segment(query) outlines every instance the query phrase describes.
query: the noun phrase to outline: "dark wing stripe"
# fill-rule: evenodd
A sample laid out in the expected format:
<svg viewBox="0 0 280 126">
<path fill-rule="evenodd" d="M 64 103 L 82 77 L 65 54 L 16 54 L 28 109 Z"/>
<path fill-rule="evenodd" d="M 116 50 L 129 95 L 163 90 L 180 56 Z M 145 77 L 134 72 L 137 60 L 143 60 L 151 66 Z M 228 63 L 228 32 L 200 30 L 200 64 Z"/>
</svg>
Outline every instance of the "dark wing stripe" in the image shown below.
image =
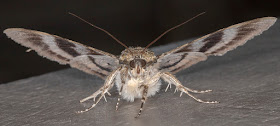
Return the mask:
<svg viewBox="0 0 280 126">
<path fill-rule="evenodd" d="M 71 59 L 67 59 L 66 57 L 61 56 L 61 55 L 54 52 L 50 50 L 46 50 L 47 53 L 61 60 L 69 62 L 70 60 Z"/>
<path fill-rule="evenodd" d="M 71 68 L 72 67 L 77 68 L 87 73 L 96 75 L 102 78 L 103 79 L 105 79 L 108 74 L 109 73 L 103 74 L 101 70 L 97 68 L 93 68 L 91 64 L 87 61 L 90 58 L 87 56 L 79 56 L 70 61 Z M 79 58 L 79 57 L 83 57 L 84 58 Z M 80 59 L 75 59 L 78 58 Z"/>
<path fill-rule="evenodd" d="M 31 36 L 27 38 L 25 38 L 25 41 L 29 41 L 35 46 L 41 47 L 43 49 L 41 50 L 45 50 L 49 49 L 49 46 L 46 44 L 41 42 L 44 40 L 42 40 L 42 36 L 40 35 L 29 33 L 30 34 L 26 34 L 26 36 Z"/>
<path fill-rule="evenodd" d="M 224 45 L 226 46 L 223 46 L 217 49 L 213 52 L 212 53 L 212 54 L 216 54 L 220 52 L 223 52 L 230 49 L 231 48 L 236 44 L 236 42 L 240 41 L 250 34 L 255 30 L 257 30 L 251 26 L 249 25 L 251 24 L 248 24 L 242 27 L 237 28 L 237 35 L 228 43 Z"/>
<path fill-rule="evenodd" d="M 173 69 L 169 72 L 174 73 L 175 73 L 185 67 L 185 65 L 183 65 L 178 67 L 174 69 Z M 187 64 L 187 63 L 186 62 L 186 64 Z"/>
<path fill-rule="evenodd" d="M 32 42 L 36 45 L 38 44 L 38 47 L 41 43 L 42 39 L 41 35 L 33 34 L 29 33 L 31 34 L 25 34 L 30 37 L 28 38 L 26 38 L 26 40 Z"/>
<path fill-rule="evenodd" d="M 75 44 L 71 43 L 68 41 L 64 39 L 56 37 L 55 40 L 56 43 L 58 47 L 70 55 L 74 57 L 81 55 L 82 54 L 78 53 L 74 48 L 77 46 Z"/>
<path fill-rule="evenodd" d="M 221 31 L 222 32 L 218 32 L 208 37 L 203 40 L 203 43 L 205 43 L 203 47 L 201 48 L 200 48 L 199 52 L 205 52 L 210 48 L 214 46 L 222 40 L 224 33 Z"/>
<path fill-rule="evenodd" d="M 193 52 L 193 49 L 189 48 L 183 48 L 179 50 L 178 50 L 175 52 L 173 53 L 180 53 L 189 52 Z"/>
<path fill-rule="evenodd" d="M 233 41 L 240 41 L 241 40 L 252 32 L 256 30 L 257 29 L 253 28 L 250 24 L 248 24 L 242 27 L 237 28 L 238 30 L 237 34 L 235 38 L 233 38 Z"/>
<path fill-rule="evenodd" d="M 159 70 L 164 72 L 167 71 L 172 73 L 176 73 L 178 70 L 191 66 L 191 65 L 196 63 L 200 61 L 206 60 L 207 58 L 208 57 L 204 54 L 200 52 L 186 52 L 184 53 L 177 53 L 173 55 L 170 55 L 164 59 L 159 59 Z"/>
<path fill-rule="evenodd" d="M 84 71 L 90 74 L 93 74 L 96 75 L 102 78 L 102 79 L 105 79 L 107 75 L 108 76 L 107 74 L 103 74 L 103 73 L 91 69 L 90 67 L 87 67 L 87 66 L 82 66 L 85 67 L 85 70 Z M 87 72 L 88 71 L 88 72 Z"/>
<path fill-rule="evenodd" d="M 202 53 L 196 52 L 188 52 L 190 53 L 186 53 L 189 55 L 185 55 L 185 56 L 181 63 L 180 64 L 178 63 L 179 64 L 175 67 L 174 68 L 170 67 L 171 68 L 173 69 L 169 71 L 174 74 L 181 70 L 191 66 L 192 65 L 197 63 L 198 62 L 203 61 L 207 59 L 207 56 Z"/>
<path fill-rule="evenodd" d="M 114 69 L 117 69 L 118 65 L 118 62 L 113 60 L 108 56 L 104 55 L 100 56 L 88 55 L 84 55 L 76 57 L 70 61 L 70 63 L 71 67 L 78 68 L 88 73 L 97 75 L 98 76 L 104 79 L 105 79 L 106 75 L 110 74 L 110 71 Z M 107 65 L 110 64 L 112 65 Z"/>
<path fill-rule="evenodd" d="M 185 57 L 189 54 L 186 53 L 180 56 L 182 57 L 177 61 L 171 64 L 169 64 L 170 60 L 166 62 L 165 63 L 163 66 L 161 66 L 159 70 L 161 70 L 172 67 L 176 65 L 182 61 L 184 58 L 185 60 Z M 172 58 L 171 60 L 173 60 Z"/>
<path fill-rule="evenodd" d="M 88 57 L 94 65 L 95 65 L 100 69 L 104 70 L 105 71 L 109 71 L 111 70 L 100 65 L 95 62 L 96 59 L 92 58 L 94 57 L 89 56 Z"/>
<path fill-rule="evenodd" d="M 43 52 L 48 54 L 49 55 L 50 55 L 62 61 L 66 61 L 68 62 L 71 60 L 67 58 L 50 50 L 50 48 L 47 44 L 43 42 L 42 36 L 38 34 L 28 33 L 24 35 L 26 36 L 30 36 L 26 38 L 25 37 L 25 41 L 28 41 L 36 47 L 40 47 L 39 49 Z"/>
</svg>

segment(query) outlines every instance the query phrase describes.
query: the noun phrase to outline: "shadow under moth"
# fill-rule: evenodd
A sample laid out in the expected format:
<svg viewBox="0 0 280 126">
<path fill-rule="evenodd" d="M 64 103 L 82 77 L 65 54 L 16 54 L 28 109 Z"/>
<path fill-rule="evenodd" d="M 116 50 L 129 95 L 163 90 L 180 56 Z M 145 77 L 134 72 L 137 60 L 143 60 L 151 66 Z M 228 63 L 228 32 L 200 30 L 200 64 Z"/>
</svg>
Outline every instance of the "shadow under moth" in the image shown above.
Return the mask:
<svg viewBox="0 0 280 126">
<path fill-rule="evenodd" d="M 190 93 L 204 93 L 212 91 L 210 90 L 200 91 L 191 89 L 184 86 L 182 84 L 174 75 L 174 74 L 199 62 L 206 60 L 208 56 L 221 56 L 233 49 L 244 44 L 249 40 L 266 30 L 275 23 L 277 19 L 274 17 L 264 17 L 241 23 L 225 28 L 204 36 L 160 55 L 156 55 L 151 51 L 147 49 L 148 47 L 170 31 L 182 25 L 201 14 L 198 15 L 166 31 L 144 48 L 142 47 L 128 47 L 122 43 L 107 31 L 86 21 L 79 17 L 71 13 L 70 14 L 78 18 L 96 28 L 106 33 L 126 48 L 119 56 L 116 56 L 106 52 L 54 35 L 42 32 L 20 28 L 9 28 L 3 31 L 7 36 L 16 42 L 35 51 L 40 55 L 46 58 L 61 64 L 69 64 L 71 67 L 76 68 L 90 74 L 96 75 L 104 79 L 105 79 L 104 85 L 98 90 L 91 95 L 79 101 L 84 102 L 90 99 L 94 99 L 94 104 L 90 107 L 77 113 L 84 113 L 95 107 L 102 98 L 106 99 L 105 95 L 110 95 L 109 91 L 115 84 L 119 93 L 118 100 L 116 106 L 117 111 L 121 99 L 133 102 L 135 98 L 141 98 L 141 104 L 139 112 L 136 117 L 139 117 L 142 111 L 144 103 L 146 102 L 147 98 L 154 95 L 159 91 L 161 84 L 160 79 L 166 81 L 168 85 L 165 91 L 172 85 L 176 87 L 175 91 L 181 91 L 180 97 L 184 93 L 186 94 L 195 100 L 202 103 L 219 103 L 216 101 L 204 101 L 195 97 Z"/>
</svg>

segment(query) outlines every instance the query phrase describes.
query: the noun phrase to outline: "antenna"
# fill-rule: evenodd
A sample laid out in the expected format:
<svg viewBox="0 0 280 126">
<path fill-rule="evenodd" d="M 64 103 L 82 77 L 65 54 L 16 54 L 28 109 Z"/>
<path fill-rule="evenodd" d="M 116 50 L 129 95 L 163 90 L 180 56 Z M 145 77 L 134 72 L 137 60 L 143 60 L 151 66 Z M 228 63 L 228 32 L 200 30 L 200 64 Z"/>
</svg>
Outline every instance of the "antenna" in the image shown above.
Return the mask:
<svg viewBox="0 0 280 126">
<path fill-rule="evenodd" d="M 107 34 L 116 41 L 127 49 L 131 52 L 126 45 L 119 40 L 110 33 L 104 29 L 101 28 L 91 23 L 76 15 L 70 12 L 69 13 L 69 14 L 77 18 L 90 25 L 93 27 L 98 29 L 106 33 Z"/>
<path fill-rule="evenodd" d="M 149 47 L 157 41 L 166 34 L 171 31 L 181 26 L 194 19 L 204 14 L 206 12 L 203 12 L 191 18 L 184 22 L 173 27 L 169 29 L 164 32 L 150 43 L 144 48 L 142 52 L 143 52 Z"/>
</svg>

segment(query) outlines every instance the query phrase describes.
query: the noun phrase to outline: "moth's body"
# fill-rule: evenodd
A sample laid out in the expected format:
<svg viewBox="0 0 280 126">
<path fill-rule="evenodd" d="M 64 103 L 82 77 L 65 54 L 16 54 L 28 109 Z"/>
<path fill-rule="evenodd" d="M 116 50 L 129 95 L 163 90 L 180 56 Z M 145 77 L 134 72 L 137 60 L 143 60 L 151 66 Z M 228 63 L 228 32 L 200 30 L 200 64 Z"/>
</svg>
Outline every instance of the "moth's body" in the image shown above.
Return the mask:
<svg viewBox="0 0 280 126">
<path fill-rule="evenodd" d="M 167 89 L 173 85 L 175 86 L 175 91 L 181 91 L 181 95 L 184 93 L 199 102 L 206 103 L 218 103 L 215 101 L 204 101 L 197 98 L 189 93 L 205 93 L 212 90 L 199 91 L 190 89 L 182 85 L 180 81 L 174 76 L 174 74 L 199 62 L 206 60 L 208 56 L 219 56 L 223 55 L 227 52 L 234 49 L 239 46 L 244 44 L 255 36 L 260 34 L 271 26 L 276 22 L 276 18 L 272 17 L 265 17 L 241 23 L 225 28 L 204 36 L 192 42 L 187 43 L 170 51 L 157 56 L 146 48 L 166 33 L 180 26 L 186 22 L 178 25 L 166 31 L 145 48 L 138 47 L 134 48 L 130 47 L 124 50 L 119 57 L 103 51 L 83 45 L 79 43 L 53 35 L 37 31 L 18 28 L 11 28 L 4 31 L 6 35 L 18 43 L 35 51 L 40 55 L 61 64 L 69 64 L 71 67 L 79 69 L 90 74 L 96 75 L 104 79 L 105 79 L 104 85 L 98 90 L 91 95 L 79 101 L 82 102 L 92 99 L 96 102 L 89 108 L 81 112 L 85 112 L 91 110 L 103 97 L 106 101 L 105 94 L 110 95 L 109 90 L 116 84 L 120 96 L 117 102 L 116 109 L 118 109 L 119 102 L 121 98 L 132 102 L 136 98 L 141 98 L 142 103 L 137 118 L 141 113 L 142 109 L 147 97 L 154 95 L 159 91 L 161 84 L 160 80 L 163 80 L 167 82 Z M 93 25 L 91 25 L 105 32 L 118 42 L 123 44 L 109 33 L 103 29 Z M 99 96 L 97 100 L 94 99 Z"/>
<path fill-rule="evenodd" d="M 135 98 L 142 98 L 144 89 L 143 86 L 148 86 L 149 88 L 148 92 L 147 93 L 147 97 L 154 95 L 160 88 L 161 82 L 160 84 L 159 78 L 160 80 L 159 72 L 156 65 L 155 67 L 156 57 L 152 51 L 146 50 L 143 54 L 142 52 L 144 48 L 138 47 L 135 48 L 131 47 L 130 48 L 123 51 L 119 59 L 121 65 L 119 66 L 121 67 L 120 72 L 117 73 L 116 78 L 116 85 L 119 91 L 121 91 L 121 95 L 123 99 L 133 102 Z M 134 68 L 130 65 L 136 65 Z M 131 54 L 129 51 L 130 49 L 132 52 Z M 141 66 L 141 61 L 142 63 L 143 66 Z M 139 65 L 136 64 L 139 63 Z M 120 89 L 123 88 L 122 90 Z"/>
</svg>

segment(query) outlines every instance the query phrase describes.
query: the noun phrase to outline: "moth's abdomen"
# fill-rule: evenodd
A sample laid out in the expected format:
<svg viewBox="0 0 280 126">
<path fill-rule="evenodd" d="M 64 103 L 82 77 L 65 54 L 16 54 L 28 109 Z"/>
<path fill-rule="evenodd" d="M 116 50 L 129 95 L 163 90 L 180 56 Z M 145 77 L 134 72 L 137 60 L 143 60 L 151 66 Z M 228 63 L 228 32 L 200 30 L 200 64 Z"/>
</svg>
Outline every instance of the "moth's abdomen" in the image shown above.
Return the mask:
<svg viewBox="0 0 280 126">
<path fill-rule="evenodd" d="M 142 94 L 142 89 L 138 86 L 140 86 L 139 83 L 140 82 L 134 79 L 131 79 L 127 81 L 123 88 L 122 95 L 123 99 L 125 99 L 131 102 L 135 101 L 134 100 L 134 98 L 141 98 Z"/>
<path fill-rule="evenodd" d="M 140 87 L 140 83 L 138 81 L 134 80 L 132 80 L 132 79 L 128 81 L 123 88 L 122 95 L 123 99 L 126 99 L 128 101 L 133 102 L 135 98 L 142 98 L 143 88 L 144 87 Z M 147 97 L 155 95 L 157 91 L 158 93 L 161 84 L 159 80 L 158 82 L 155 83 L 157 84 L 150 84 L 154 86 L 149 86 L 148 90 Z"/>
<path fill-rule="evenodd" d="M 143 90 L 143 86 L 140 85 L 142 85 L 144 81 L 140 79 L 132 78 L 126 78 L 126 80 L 124 84 L 121 83 L 121 74 L 118 74 L 116 78 L 116 84 L 119 91 L 120 91 L 121 87 L 122 84 L 123 86 L 122 92 L 121 94 L 123 99 L 127 100 L 128 101 L 133 102 L 135 98 L 142 98 Z M 151 84 L 145 84 L 149 86 L 148 87 L 147 97 L 155 95 L 155 93 L 159 91 L 161 83 L 160 81 L 156 81 Z"/>
</svg>

